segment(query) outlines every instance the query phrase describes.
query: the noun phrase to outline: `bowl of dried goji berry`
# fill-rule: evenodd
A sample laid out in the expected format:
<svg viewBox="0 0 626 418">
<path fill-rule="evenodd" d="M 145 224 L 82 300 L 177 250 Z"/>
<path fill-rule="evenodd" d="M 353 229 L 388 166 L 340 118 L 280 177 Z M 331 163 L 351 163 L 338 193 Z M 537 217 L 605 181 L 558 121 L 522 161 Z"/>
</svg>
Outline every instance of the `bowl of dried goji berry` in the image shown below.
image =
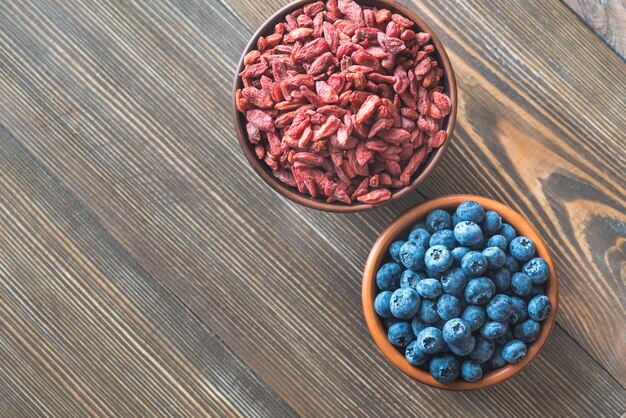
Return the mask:
<svg viewBox="0 0 626 418">
<path fill-rule="evenodd" d="M 356 212 L 383 205 L 408 193 L 424 181 L 442 157 L 451 138 L 456 118 L 457 102 L 456 82 L 450 61 L 438 37 L 414 10 L 390 0 L 331 0 L 323 1 L 297 0 L 280 9 L 265 22 L 253 36 L 242 54 L 236 73 L 233 92 L 233 113 L 239 142 L 248 161 L 265 182 L 282 195 L 296 202 L 316 209 L 337 212 Z"/>
</svg>

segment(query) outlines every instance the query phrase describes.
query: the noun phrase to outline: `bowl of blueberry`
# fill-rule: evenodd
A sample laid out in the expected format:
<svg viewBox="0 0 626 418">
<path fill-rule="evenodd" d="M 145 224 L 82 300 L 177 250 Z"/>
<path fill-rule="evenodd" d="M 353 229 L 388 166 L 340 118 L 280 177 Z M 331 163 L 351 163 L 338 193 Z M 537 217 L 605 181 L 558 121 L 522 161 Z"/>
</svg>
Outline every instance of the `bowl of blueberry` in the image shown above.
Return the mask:
<svg viewBox="0 0 626 418">
<path fill-rule="evenodd" d="M 558 301 L 558 282 L 553 262 L 546 243 L 528 221 L 506 205 L 480 196 L 452 195 L 427 201 L 409 210 L 391 223 L 374 244 L 367 261 L 363 275 L 362 300 L 366 322 L 373 338 L 387 359 L 407 375 L 430 386 L 450 390 L 470 390 L 488 387 L 503 381 L 518 373 L 534 359 L 547 340 L 555 324 Z"/>
</svg>

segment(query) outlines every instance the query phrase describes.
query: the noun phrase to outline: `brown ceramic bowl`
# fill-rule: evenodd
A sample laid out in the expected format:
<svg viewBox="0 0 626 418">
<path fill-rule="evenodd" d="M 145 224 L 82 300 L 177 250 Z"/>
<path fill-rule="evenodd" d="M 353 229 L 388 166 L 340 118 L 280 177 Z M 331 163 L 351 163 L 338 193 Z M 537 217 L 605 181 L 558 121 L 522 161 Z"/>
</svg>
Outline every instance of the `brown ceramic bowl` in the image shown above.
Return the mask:
<svg viewBox="0 0 626 418">
<path fill-rule="evenodd" d="M 414 21 L 420 31 L 429 33 L 436 50 L 433 55 L 437 60 L 444 73 L 442 80 L 445 91 L 451 99 L 451 110 L 444 120 L 442 129 L 446 130 L 447 138 L 441 147 L 432 151 L 427 159 L 413 176 L 413 181 L 407 186 L 401 189 L 392 189 L 392 198 L 377 205 L 365 204 L 357 202 L 349 205 L 340 202 L 328 203 L 323 199 L 311 197 L 300 193 L 294 188 L 285 185 L 276 179 L 266 164 L 258 160 L 247 138 L 245 117 L 238 112 L 235 103 L 235 91 L 242 86 L 241 78 L 238 74 L 244 69 L 243 58 L 250 50 L 255 49 L 258 38 L 272 33 L 275 25 L 284 20 L 285 16 L 292 11 L 314 1 L 312 0 L 296 0 L 280 9 L 265 21 L 261 27 L 257 30 L 244 50 L 237 68 L 233 89 L 233 103 L 232 110 L 235 122 L 235 127 L 240 145 L 248 161 L 260 177 L 272 188 L 285 197 L 300 204 L 320 210 L 335 212 L 356 212 L 370 209 L 376 206 L 384 205 L 405 195 L 422 183 L 431 172 L 442 157 L 451 139 L 456 118 L 457 106 L 457 88 L 454 74 L 450 61 L 440 40 L 433 31 L 415 11 L 393 0 L 356 0 L 360 5 L 382 7 L 401 14 Z"/>
<path fill-rule="evenodd" d="M 481 389 L 497 384 L 517 374 L 533 360 L 544 345 L 554 327 L 558 305 L 558 283 L 554 265 L 546 243 L 532 225 L 518 213 L 500 202 L 474 195 L 450 195 L 427 201 L 410 209 L 392 222 L 375 242 L 365 266 L 362 284 L 362 300 L 366 323 L 373 338 L 387 359 L 405 374 L 432 387 L 458 391 Z M 406 239 L 412 225 L 424 219 L 427 213 L 438 208 L 450 211 L 467 199 L 476 201 L 487 210 L 493 210 L 500 214 L 504 221 L 513 226 L 519 234 L 528 237 L 535 243 L 537 255 L 548 263 L 550 270 L 549 279 L 544 283 L 546 294 L 552 303 L 552 310 L 549 316 L 542 324 L 540 335 L 537 340 L 529 344 L 527 356 L 519 363 L 488 372 L 477 382 L 467 382 L 458 380 L 450 384 L 442 384 L 435 380 L 429 372 L 409 364 L 402 353 L 388 341 L 384 326 L 374 310 L 374 300 L 377 293 L 376 284 L 376 274 L 380 265 L 388 260 L 388 249 L 391 243 L 398 239 Z"/>
</svg>

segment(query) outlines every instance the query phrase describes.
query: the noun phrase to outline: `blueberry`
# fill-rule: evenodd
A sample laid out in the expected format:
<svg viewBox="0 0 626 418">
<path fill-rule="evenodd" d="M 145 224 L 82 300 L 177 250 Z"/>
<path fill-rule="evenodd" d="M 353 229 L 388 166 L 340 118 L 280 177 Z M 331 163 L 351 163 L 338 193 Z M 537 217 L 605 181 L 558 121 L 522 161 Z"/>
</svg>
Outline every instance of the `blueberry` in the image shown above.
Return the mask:
<svg viewBox="0 0 626 418">
<path fill-rule="evenodd" d="M 399 240 L 394 242 L 390 245 L 389 252 L 389 253 L 393 260 L 398 263 L 400 262 L 399 254 L 401 246 L 406 242 L 402 240 Z"/>
<path fill-rule="evenodd" d="M 416 272 L 412 270 L 406 269 L 402 274 L 400 278 L 400 288 L 411 288 L 415 289 L 418 282 L 426 278 L 425 274 L 420 272 Z"/>
<path fill-rule="evenodd" d="M 413 241 L 408 241 L 402 245 L 400 250 L 399 255 L 401 262 L 406 268 L 414 270 L 419 270 L 424 268 L 424 262 L 425 248 L 421 245 Z"/>
<path fill-rule="evenodd" d="M 487 304 L 486 311 L 488 317 L 494 321 L 502 322 L 507 321 L 513 312 L 513 304 L 510 297 L 503 294 L 498 294 Z"/>
<path fill-rule="evenodd" d="M 450 214 L 444 210 L 440 209 L 435 209 L 427 214 L 425 221 L 427 229 L 432 233 L 444 229 L 452 229 L 452 219 Z"/>
<path fill-rule="evenodd" d="M 476 305 L 469 305 L 464 311 L 461 317 L 469 324 L 472 331 L 476 331 L 481 327 L 484 322 L 486 318 L 486 314 L 485 310 L 481 307 Z"/>
<path fill-rule="evenodd" d="M 504 268 L 506 268 L 512 273 L 518 272 L 520 270 L 518 262 L 509 254 L 510 255 L 507 255 L 505 259 Z"/>
<path fill-rule="evenodd" d="M 498 232 L 498 234 L 504 236 L 507 240 L 508 243 L 512 242 L 514 238 L 516 238 L 517 234 L 515 230 L 510 224 L 506 223 L 502 223 L 502 226 Z"/>
<path fill-rule="evenodd" d="M 471 279 L 468 283 L 464 293 L 466 299 L 468 303 L 473 304 L 481 304 L 486 303 L 492 298 L 495 293 L 495 286 L 492 280 L 486 277 L 481 277 L 477 278 Z"/>
<path fill-rule="evenodd" d="M 545 294 L 545 291 L 543 285 L 536 285 L 532 286 L 529 296 L 534 296 L 542 294 Z"/>
<path fill-rule="evenodd" d="M 490 360 L 490 365 L 494 368 L 499 368 L 504 367 L 507 363 L 502 356 L 502 351 L 503 347 L 501 346 L 497 346 Z"/>
<path fill-rule="evenodd" d="M 406 348 L 405 353 L 405 357 L 409 363 L 414 366 L 419 366 L 425 363 L 428 359 L 428 355 L 419 349 L 417 341 L 412 341 Z"/>
<path fill-rule="evenodd" d="M 422 221 L 419 222 L 415 224 L 411 227 L 411 230 L 417 229 L 419 228 L 426 229 L 426 223 Z"/>
<path fill-rule="evenodd" d="M 517 363 L 522 360 L 526 357 L 527 351 L 526 344 L 519 340 L 512 340 L 505 345 L 502 350 L 502 356 L 505 361 L 509 363 L 513 364 Z"/>
<path fill-rule="evenodd" d="M 431 278 L 427 278 L 417 283 L 416 288 L 419 295 L 425 298 L 430 298 L 432 299 L 437 298 L 441 295 L 442 291 L 442 284 L 438 280 Z"/>
<path fill-rule="evenodd" d="M 413 241 L 427 249 L 429 245 L 429 241 L 432 235 L 425 229 L 421 228 L 413 229 L 410 234 L 408 240 Z"/>
<path fill-rule="evenodd" d="M 416 315 L 411 321 L 411 325 L 413 333 L 416 335 L 418 335 L 420 331 L 426 327 L 425 323 L 418 318 L 420 317 Z"/>
<path fill-rule="evenodd" d="M 437 302 L 437 310 L 439 317 L 445 321 L 447 321 L 460 315 L 462 308 L 461 304 L 459 299 L 454 296 L 447 294 L 443 294 Z"/>
<path fill-rule="evenodd" d="M 454 233 L 451 229 L 444 229 L 433 233 L 429 240 L 429 244 L 431 247 L 437 245 L 442 245 L 452 252 L 456 244 Z"/>
<path fill-rule="evenodd" d="M 446 354 L 435 358 L 430 363 L 430 372 L 434 379 L 443 384 L 448 384 L 454 382 L 457 378 L 459 374 L 459 362 L 451 355 Z"/>
<path fill-rule="evenodd" d="M 427 269 L 437 272 L 443 272 L 450 268 L 453 262 L 453 260 L 449 250 L 445 247 L 441 245 L 436 245 L 431 247 L 426 251 L 424 261 Z"/>
<path fill-rule="evenodd" d="M 514 325 L 520 323 L 526 319 L 528 315 L 527 312 L 527 307 L 526 303 L 523 299 L 516 297 L 511 297 L 512 307 L 513 305 L 513 311 L 508 321 L 509 323 Z"/>
<path fill-rule="evenodd" d="M 380 267 L 377 273 L 376 280 L 377 285 L 380 290 L 394 290 L 398 288 L 401 274 L 402 270 L 400 266 L 396 263 L 387 263 Z"/>
<path fill-rule="evenodd" d="M 465 341 L 468 340 L 471 335 L 471 329 L 469 324 L 464 320 L 460 318 L 452 318 L 446 322 L 444 326 L 442 331 L 445 342 L 449 344 L 455 345 L 459 345 Z"/>
<path fill-rule="evenodd" d="M 424 299 L 421 304 L 419 311 L 419 317 L 424 323 L 431 324 L 435 323 L 440 320 L 437 310 L 437 301 L 432 299 Z"/>
<path fill-rule="evenodd" d="M 549 275 L 549 267 L 547 263 L 543 258 L 535 257 L 524 264 L 522 270 L 530 279 L 534 285 L 542 284 L 546 281 Z"/>
<path fill-rule="evenodd" d="M 442 333 L 438 328 L 432 327 L 425 327 L 417 336 L 417 344 L 419 349 L 425 353 L 430 354 L 436 354 L 442 349 L 444 345 L 444 341 Z"/>
<path fill-rule="evenodd" d="M 496 345 L 495 341 L 488 339 L 478 337 L 474 349 L 469 355 L 470 359 L 480 363 L 487 362 L 491 358 L 494 353 Z"/>
<path fill-rule="evenodd" d="M 475 382 L 481 379 L 483 375 L 482 367 L 477 363 L 473 361 L 464 361 L 461 365 L 461 378 L 466 381 L 471 382 Z"/>
<path fill-rule="evenodd" d="M 473 246 L 481 243 L 483 239 L 482 232 L 479 225 L 471 221 L 464 221 L 457 224 L 454 228 L 454 237 L 459 244 L 463 246 Z"/>
<path fill-rule="evenodd" d="M 376 312 L 380 317 L 385 318 L 389 318 L 393 316 L 390 309 L 390 302 L 393 292 L 389 291 L 383 291 L 376 296 L 374 303 L 374 307 Z"/>
<path fill-rule="evenodd" d="M 461 263 L 461 268 L 464 274 L 469 277 L 473 277 L 478 276 L 486 272 L 488 264 L 486 258 L 482 253 L 475 251 L 471 251 L 462 258 Z"/>
<path fill-rule="evenodd" d="M 512 275 L 511 281 L 511 289 L 514 294 L 520 296 L 525 296 L 529 295 L 532 287 L 532 283 L 526 274 L 519 272 Z"/>
<path fill-rule="evenodd" d="M 388 338 L 390 342 L 394 345 L 399 347 L 403 347 L 407 346 L 410 342 L 414 341 L 416 338 L 412 331 L 410 324 L 406 322 L 396 322 L 391 325 L 388 330 Z"/>
<path fill-rule="evenodd" d="M 466 286 L 467 280 L 465 275 L 460 268 L 452 268 L 443 274 L 440 280 L 442 288 L 444 292 L 456 296 L 462 296 Z"/>
<path fill-rule="evenodd" d="M 486 235 L 491 236 L 497 234 L 500 229 L 502 225 L 502 219 L 498 213 L 494 211 L 486 211 L 482 226 L 483 231 Z"/>
<path fill-rule="evenodd" d="M 537 339 L 540 333 L 540 324 L 536 321 L 532 319 L 528 319 L 515 327 L 514 332 L 514 337 L 517 339 L 527 343 L 533 341 Z"/>
<path fill-rule="evenodd" d="M 452 216 L 452 221 L 453 227 L 457 225 L 459 223 L 463 221 L 458 217 L 456 213 L 455 212 Z"/>
<path fill-rule="evenodd" d="M 538 321 L 542 321 L 548 317 L 551 311 L 551 303 L 548 297 L 544 295 L 537 295 L 532 298 L 528 303 L 528 313 L 531 319 Z"/>
<path fill-rule="evenodd" d="M 417 314 L 420 304 L 420 297 L 414 289 L 410 288 L 401 288 L 393 292 L 390 302 L 390 310 L 394 317 L 401 319 L 410 319 Z"/>
<path fill-rule="evenodd" d="M 476 340 L 474 336 L 469 336 L 467 339 L 463 340 L 458 344 L 448 344 L 449 351 L 458 356 L 467 356 L 472 352 L 475 347 Z"/>
<path fill-rule="evenodd" d="M 488 243 L 487 242 L 488 247 L 497 247 L 504 251 L 508 250 L 508 242 L 504 236 L 500 235 L 493 235 L 493 236 L 489 238 Z"/>
<path fill-rule="evenodd" d="M 507 323 L 492 321 L 486 321 L 480 329 L 480 333 L 484 338 L 489 339 L 496 339 L 504 335 L 509 327 Z"/>
<path fill-rule="evenodd" d="M 531 259 L 535 254 L 535 246 L 533 242 L 528 238 L 523 236 L 518 236 L 510 242 L 509 249 L 511 254 L 516 260 L 524 262 Z"/>
<path fill-rule="evenodd" d="M 490 269 L 496 269 L 501 268 L 504 264 L 506 257 L 506 255 L 504 251 L 497 247 L 487 247 L 481 252 L 487 260 L 489 270 Z"/>
<path fill-rule="evenodd" d="M 496 270 L 492 275 L 493 280 L 497 291 L 502 291 L 506 290 L 510 287 L 511 283 L 511 274 L 508 269 L 503 267 Z"/>
<path fill-rule="evenodd" d="M 465 201 L 458 206 L 455 213 L 462 221 L 471 221 L 478 224 L 482 222 L 485 216 L 485 210 L 481 205 L 474 201 Z"/>
<path fill-rule="evenodd" d="M 455 247 L 451 252 L 454 262 L 456 265 L 460 265 L 461 261 L 461 260 L 467 253 L 471 251 L 468 247 L 461 246 L 459 247 Z"/>
</svg>

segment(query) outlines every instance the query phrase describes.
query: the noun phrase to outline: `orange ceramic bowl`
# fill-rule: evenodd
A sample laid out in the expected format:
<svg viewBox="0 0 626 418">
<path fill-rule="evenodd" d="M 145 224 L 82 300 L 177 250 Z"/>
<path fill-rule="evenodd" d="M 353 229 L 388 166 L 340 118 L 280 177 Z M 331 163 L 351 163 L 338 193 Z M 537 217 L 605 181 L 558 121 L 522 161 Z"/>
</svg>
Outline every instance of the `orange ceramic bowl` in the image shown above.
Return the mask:
<svg viewBox="0 0 626 418">
<path fill-rule="evenodd" d="M 502 203 L 483 197 L 471 195 L 450 195 L 427 201 L 410 209 L 391 223 L 375 242 L 365 266 L 362 282 L 362 302 L 366 322 L 372 337 L 387 359 L 408 376 L 430 386 L 442 389 L 460 391 L 486 388 L 501 382 L 515 375 L 532 362 L 546 342 L 554 327 L 558 305 L 558 283 L 553 261 L 546 243 L 532 225 L 518 213 Z M 544 284 L 546 293 L 552 304 L 551 314 L 542 324 L 539 338 L 528 345 L 527 356 L 520 362 L 487 372 L 478 382 L 467 382 L 458 380 L 450 384 L 443 384 L 435 380 L 426 370 L 410 365 L 401 352 L 389 342 L 384 325 L 374 310 L 374 300 L 377 294 L 376 274 L 380 266 L 389 259 L 388 251 L 390 244 L 399 239 L 406 239 L 412 225 L 424 219 L 427 213 L 435 209 L 454 210 L 458 205 L 467 200 L 476 201 L 487 210 L 493 210 L 500 214 L 503 220 L 513 226 L 519 234 L 531 239 L 536 247 L 536 254 L 548 263 L 550 270 L 549 278 Z"/>
<path fill-rule="evenodd" d="M 301 7 L 315 0 L 295 0 L 279 10 L 265 21 L 252 37 L 243 52 L 236 71 L 232 94 L 232 112 L 235 124 L 235 128 L 241 149 L 249 163 L 259 176 L 273 189 L 285 197 L 299 204 L 323 211 L 346 213 L 362 211 L 385 205 L 410 193 L 427 178 L 441 159 L 450 142 L 455 124 L 458 101 L 457 96 L 457 87 L 453 69 L 444 47 L 436 34 L 420 16 L 415 10 L 393 0 L 356 0 L 360 5 L 391 9 L 395 13 L 400 13 L 416 23 L 416 29 L 430 34 L 432 43 L 435 47 L 434 57 L 444 71 L 442 81 L 444 89 L 451 101 L 451 111 L 444 119 L 442 129 L 446 131 L 446 139 L 442 146 L 432 151 L 413 176 L 410 184 L 400 189 L 392 189 L 392 198 L 374 205 L 357 202 L 347 205 L 340 202 L 328 203 L 322 198 L 313 198 L 300 192 L 296 189 L 285 185 L 276 178 L 266 164 L 257 158 L 253 147 L 248 140 L 246 130 L 246 118 L 236 109 L 235 94 L 236 90 L 243 87 L 241 78 L 238 74 L 244 69 L 244 57 L 251 50 L 256 48 L 258 38 L 272 33 L 275 24 L 284 20 L 286 15 Z"/>
</svg>

